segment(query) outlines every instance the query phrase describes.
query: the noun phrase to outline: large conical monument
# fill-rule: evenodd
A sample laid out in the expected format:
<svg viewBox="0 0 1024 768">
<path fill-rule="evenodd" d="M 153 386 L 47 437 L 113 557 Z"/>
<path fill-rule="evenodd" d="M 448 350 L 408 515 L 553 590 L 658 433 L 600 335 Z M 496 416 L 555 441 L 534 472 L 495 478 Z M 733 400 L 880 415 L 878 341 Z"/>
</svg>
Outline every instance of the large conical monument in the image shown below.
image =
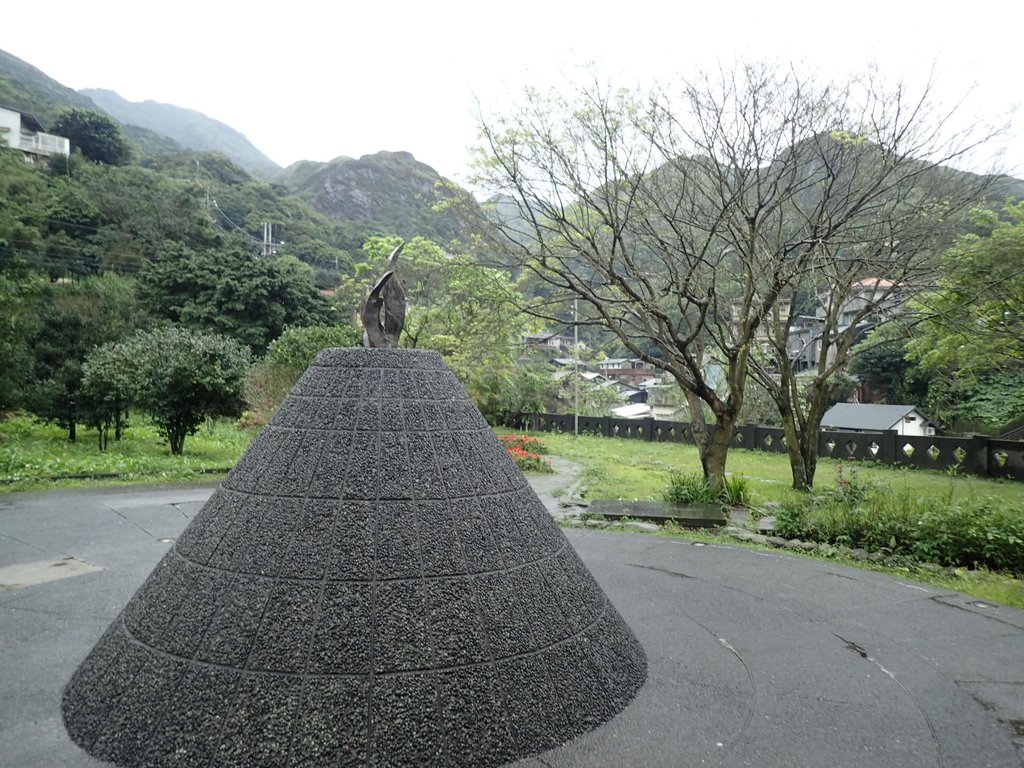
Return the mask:
<svg viewBox="0 0 1024 768">
<path fill-rule="evenodd" d="M 647 669 L 643 651 L 443 361 L 436 353 L 394 349 L 322 351 L 260 435 L 82 663 L 64 693 L 64 719 L 71 737 L 92 755 L 121 765 L 254 766 L 492 766 L 546 750 L 602 723 L 624 708 L 643 683 Z"/>
</svg>

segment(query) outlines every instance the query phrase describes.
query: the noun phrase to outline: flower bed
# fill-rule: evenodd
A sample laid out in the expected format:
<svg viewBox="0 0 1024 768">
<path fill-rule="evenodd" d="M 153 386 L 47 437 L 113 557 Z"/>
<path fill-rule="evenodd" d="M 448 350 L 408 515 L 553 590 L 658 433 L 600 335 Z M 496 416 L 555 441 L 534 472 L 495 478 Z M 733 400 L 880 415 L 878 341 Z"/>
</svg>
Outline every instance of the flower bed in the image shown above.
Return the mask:
<svg viewBox="0 0 1024 768">
<path fill-rule="evenodd" d="M 521 470 L 542 473 L 554 473 L 552 463 L 539 455 L 547 452 L 547 447 L 540 438 L 518 434 L 498 435 L 499 441 L 505 446 L 509 453 Z"/>
</svg>

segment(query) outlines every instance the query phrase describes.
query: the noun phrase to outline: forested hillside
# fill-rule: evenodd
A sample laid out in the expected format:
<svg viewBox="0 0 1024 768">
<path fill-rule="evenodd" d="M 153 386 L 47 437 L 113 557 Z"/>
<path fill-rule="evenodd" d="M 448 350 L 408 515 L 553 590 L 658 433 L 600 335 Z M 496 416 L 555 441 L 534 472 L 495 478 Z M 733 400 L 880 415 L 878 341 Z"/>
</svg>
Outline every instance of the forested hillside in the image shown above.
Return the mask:
<svg viewBox="0 0 1024 768">
<path fill-rule="evenodd" d="M 328 163 L 306 161 L 295 164 L 283 172 L 236 130 L 194 111 L 155 102 L 131 103 L 109 90 L 90 89 L 80 93 L 65 87 L 22 60 L 0 51 L 0 104 L 37 116 L 47 128 L 70 108 L 105 111 L 117 121 L 130 144 L 134 161 L 165 180 L 174 178 L 177 185 L 191 181 L 198 200 L 200 196 L 220 225 L 261 239 L 263 222 L 274 225 L 274 240 L 286 244 L 278 249 L 309 263 L 318 270 L 318 284 L 327 288 L 345 269 L 351 257 L 370 235 L 424 236 L 445 244 L 464 235 L 463 223 L 441 205 L 458 190 L 433 169 L 404 152 L 382 152 L 355 160 L 344 156 Z M 128 210 L 136 202 L 152 205 L 159 192 L 126 199 L 121 205 Z M 113 175 L 139 175 L 126 169 Z M 273 184 L 261 180 L 277 175 Z M 130 182 L 124 189 L 131 194 Z"/>
<path fill-rule="evenodd" d="M 57 82 L 32 65 L 0 49 L 0 105 L 32 114 L 46 126 L 53 122 L 61 111 L 71 107 L 94 109 L 98 108 L 92 100 Z"/>
</svg>

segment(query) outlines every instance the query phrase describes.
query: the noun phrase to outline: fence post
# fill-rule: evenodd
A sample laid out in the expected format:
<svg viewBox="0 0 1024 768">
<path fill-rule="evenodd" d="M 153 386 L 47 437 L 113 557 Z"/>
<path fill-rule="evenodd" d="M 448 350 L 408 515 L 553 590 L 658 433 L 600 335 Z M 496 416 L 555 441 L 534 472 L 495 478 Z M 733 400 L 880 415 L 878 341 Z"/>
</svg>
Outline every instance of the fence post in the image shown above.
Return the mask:
<svg viewBox="0 0 1024 768">
<path fill-rule="evenodd" d="M 756 439 L 756 425 L 748 423 L 741 426 L 740 428 L 742 436 L 742 448 L 749 450 L 757 450 Z"/>
<path fill-rule="evenodd" d="M 646 417 L 644 427 L 644 437 L 647 442 L 652 442 L 654 439 L 654 417 Z"/>
<path fill-rule="evenodd" d="M 989 438 L 983 435 L 972 435 L 965 449 L 967 452 L 963 464 L 968 473 L 983 477 L 989 477 L 990 457 Z"/>
<path fill-rule="evenodd" d="M 886 465 L 891 466 L 895 465 L 896 461 L 897 440 L 898 434 L 896 430 L 885 430 L 880 437 L 880 449 L 876 460 Z"/>
<path fill-rule="evenodd" d="M 754 424 L 750 434 L 750 450 L 764 451 L 764 447 L 762 443 L 762 431 L 764 428 L 760 425 Z"/>
</svg>

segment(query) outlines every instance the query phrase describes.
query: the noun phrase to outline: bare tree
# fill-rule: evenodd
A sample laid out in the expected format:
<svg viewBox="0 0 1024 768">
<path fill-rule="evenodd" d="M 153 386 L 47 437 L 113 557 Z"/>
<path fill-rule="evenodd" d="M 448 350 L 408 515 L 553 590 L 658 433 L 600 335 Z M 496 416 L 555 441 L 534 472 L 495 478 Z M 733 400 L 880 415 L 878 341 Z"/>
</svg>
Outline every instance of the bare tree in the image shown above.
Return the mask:
<svg viewBox="0 0 1024 768">
<path fill-rule="evenodd" d="M 1000 179 L 957 171 L 949 168 L 993 134 L 949 129 L 950 113 L 936 114 L 928 108 L 929 89 L 913 97 L 900 89 L 886 91 L 870 80 L 861 85 L 868 100 L 854 131 L 800 144 L 801 166 L 819 169 L 812 188 L 789 213 L 801 227 L 821 233 L 808 254 L 806 268 L 792 271 L 761 331 L 762 353 L 751 358 L 750 373 L 768 391 L 780 411 L 795 489 L 808 489 L 814 485 L 821 419 L 832 404 L 854 347 L 870 327 L 899 317 L 908 301 L 934 284 L 942 252 L 956 237 L 956 228 L 972 205 L 979 203 Z M 800 322 L 800 312 L 813 312 L 810 322 Z M 801 365 L 810 365 L 806 374 L 800 375 Z"/>
<path fill-rule="evenodd" d="M 868 258 L 887 244 L 890 253 L 903 252 L 903 223 L 939 212 L 939 190 L 919 183 L 932 163 L 958 156 L 952 151 L 918 158 L 917 151 L 930 148 L 914 129 L 927 118 L 922 102 L 909 103 L 903 92 L 884 93 L 869 81 L 822 85 L 788 67 L 741 65 L 646 93 L 613 89 L 596 82 L 575 89 L 571 96 L 530 92 L 515 113 L 480 119 L 483 140 L 476 183 L 501 197 L 505 215 L 481 230 L 489 246 L 532 272 L 545 285 L 544 298 L 529 311 L 565 321 L 557 309 L 576 296 L 590 308 L 585 321 L 609 329 L 631 353 L 671 375 L 689 398 L 704 474 L 716 486 L 724 480 L 727 455 L 752 366 L 772 383 L 764 351 L 766 319 L 770 318 L 770 339 L 789 344 L 782 331 L 802 296 L 834 284 L 835 262 L 849 263 L 849 279 L 879 276 Z M 714 415 L 714 427 L 703 424 L 701 402 Z M 792 399 L 775 397 L 785 419 Z M 816 431 L 821 419 L 797 427 Z M 936 137 L 943 126 L 926 125 Z"/>
</svg>

